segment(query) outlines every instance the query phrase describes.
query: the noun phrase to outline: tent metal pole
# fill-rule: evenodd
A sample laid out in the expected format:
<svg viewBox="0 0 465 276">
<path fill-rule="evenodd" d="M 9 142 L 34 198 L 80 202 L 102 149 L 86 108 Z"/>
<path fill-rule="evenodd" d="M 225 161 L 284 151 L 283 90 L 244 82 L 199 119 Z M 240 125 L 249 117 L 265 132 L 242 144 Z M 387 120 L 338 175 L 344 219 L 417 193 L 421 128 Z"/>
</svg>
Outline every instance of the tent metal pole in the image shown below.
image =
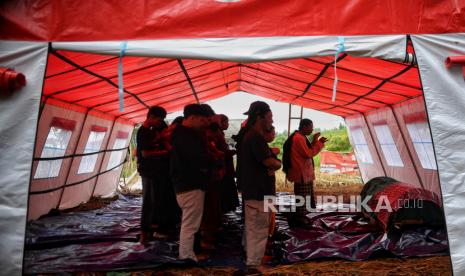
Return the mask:
<svg viewBox="0 0 465 276">
<path fill-rule="evenodd" d="M 185 76 L 187 81 L 188 81 L 190 88 L 191 86 L 192 91 L 197 103 L 200 103 L 200 101 L 198 97 L 197 93 L 190 77 L 182 61 L 182 59 L 178 59 L 178 63 L 183 72 Z"/>
<path fill-rule="evenodd" d="M 290 135 L 291 121 L 292 105 L 293 104 L 289 104 L 289 108 L 288 119 L 288 138 Z"/>
<path fill-rule="evenodd" d="M 377 155 L 381 164 L 382 170 L 383 168 L 384 176 L 387 176 L 386 169 L 383 162 L 377 146 L 374 139 L 373 134 L 367 120 L 364 113 L 363 115 L 362 113 L 363 120 L 364 118 L 365 125 L 366 125 L 375 149 Z"/>
<path fill-rule="evenodd" d="M 424 191 L 425 189 L 425 188 L 421 177 L 416 164 L 415 163 L 412 152 L 407 144 L 407 140 L 406 142 L 405 136 L 400 126 L 399 120 L 391 104 L 389 107 L 394 117 L 398 128 L 401 135 L 403 141 L 407 149 L 407 151 L 411 160 L 412 163 L 416 174 L 420 184 L 422 187 Z"/>
<path fill-rule="evenodd" d="M 288 126 L 287 137 L 291 136 L 290 135 L 291 121 L 292 105 L 290 102 L 289 104 L 288 121 Z M 288 181 L 286 176 L 285 178 L 285 182 L 284 185 L 287 186 Z"/>
<path fill-rule="evenodd" d="M 71 173 L 72 166 L 74 162 L 75 158 L 72 158 L 68 167 L 68 171 L 63 186 L 61 190 L 60 195 L 58 202 L 56 206 L 56 209 L 59 210 L 59 207 L 61 204 L 62 199 L 66 185 L 69 179 L 69 177 Z M 85 115 L 76 144 L 74 149 L 73 154 L 74 156 L 77 152 L 79 143 L 80 143 L 85 124 L 86 124 L 87 118 L 90 111 L 90 109 L 87 109 Z"/>
<path fill-rule="evenodd" d="M 293 119 L 297 119 L 302 120 L 303 116 L 303 106 L 300 106 L 300 117 L 292 117 L 292 105 L 293 104 L 289 103 L 288 124 L 288 131 L 287 135 L 289 138 L 291 131 L 291 122 Z M 285 178 L 285 186 L 287 186 L 287 181 L 288 183 L 286 176 Z"/>
<path fill-rule="evenodd" d="M 110 140 L 112 137 L 115 124 L 116 124 L 117 119 L 116 117 L 114 121 L 113 121 L 105 147 L 106 150 L 108 150 L 108 145 L 109 147 Z M 95 190 L 99 180 L 100 176 L 97 176 L 95 182 L 93 186 L 92 192 L 89 199 L 90 200 L 94 195 Z M 99 173 L 101 172 L 104 161 L 107 154 L 107 152 L 104 152 L 101 161 L 99 165 L 98 172 Z M 113 152 L 110 152 L 110 156 L 112 153 Z M 98 156 L 97 157 L 98 159 Z"/>
</svg>

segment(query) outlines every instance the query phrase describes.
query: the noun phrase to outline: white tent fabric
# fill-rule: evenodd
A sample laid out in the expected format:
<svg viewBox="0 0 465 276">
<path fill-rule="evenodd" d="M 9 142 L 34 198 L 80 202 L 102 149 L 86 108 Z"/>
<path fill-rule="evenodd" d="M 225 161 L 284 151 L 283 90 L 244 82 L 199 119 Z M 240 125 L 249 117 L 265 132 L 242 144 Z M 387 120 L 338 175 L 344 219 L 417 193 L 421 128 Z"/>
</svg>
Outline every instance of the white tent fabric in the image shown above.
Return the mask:
<svg viewBox="0 0 465 276">
<path fill-rule="evenodd" d="M 3 177 L 0 181 L 0 228 L 2 232 L 1 252 L 4 257 L 1 262 L 3 272 L 9 275 L 20 274 L 24 243 L 24 232 L 27 213 L 27 197 L 37 124 L 37 119 L 47 54 L 47 43 L 0 42 L 0 66 L 13 67 L 27 76 L 28 85 L 10 97 L 0 99 L 0 149 L 2 153 L 0 161 L 0 172 Z M 461 217 L 465 210 L 465 149 L 464 145 L 465 125 L 463 114 L 465 107 L 465 88 L 463 75 L 460 67 L 448 69 L 444 66 L 445 57 L 452 55 L 461 55 L 465 54 L 465 34 L 454 34 L 450 35 L 418 35 L 412 36 L 423 85 L 435 149 L 440 177 L 454 272 L 458 275 L 465 275 L 465 246 L 460 238 L 465 232 L 465 219 Z M 125 55 L 226 60 L 244 62 L 289 59 L 301 57 L 335 55 L 339 42 L 337 36 L 296 37 L 201 39 L 144 41 L 128 41 Z M 404 60 L 407 42 L 404 35 L 392 36 L 344 36 L 345 53 L 356 56 L 381 58 L 392 60 Z M 54 49 L 117 55 L 121 54 L 122 42 L 61 42 L 51 44 Z"/>
<path fill-rule="evenodd" d="M 263 37 L 243 38 L 181 39 L 145 41 L 128 41 L 126 46 L 125 55 L 142 56 L 150 56 L 172 58 L 210 59 L 240 62 L 255 62 L 316 56 L 330 56 L 335 54 L 339 46 L 339 40 L 337 36 L 303 36 L 299 37 Z M 366 57 L 373 57 L 385 59 L 403 61 L 405 57 L 405 52 L 407 43 L 405 35 L 380 35 L 376 36 L 344 36 L 345 53 L 355 56 Z M 57 50 L 64 50 L 114 55 L 119 55 L 122 50 L 122 42 L 55 42 L 51 46 Z"/>
<path fill-rule="evenodd" d="M 0 163 L 0 230 L 1 234 L 0 247 L 0 258 L 1 275 L 20 275 L 22 270 L 24 239 L 28 200 L 28 193 L 37 124 L 41 94 L 47 59 L 48 47 L 47 43 L 13 42 L 0 42 L 0 65 L 4 67 L 12 67 L 26 76 L 27 85 L 9 96 L 1 96 L 0 101 L 0 150 L 1 154 Z"/>
<path fill-rule="evenodd" d="M 465 275 L 465 244 L 462 239 L 465 234 L 465 119 L 465 81 L 461 66 L 446 68 L 445 60 L 448 56 L 465 55 L 465 34 L 443 34 L 439 35 L 414 35 L 412 38 L 418 62 L 432 134 L 439 174 L 448 234 L 450 250 L 453 266 L 454 275 Z"/>
</svg>

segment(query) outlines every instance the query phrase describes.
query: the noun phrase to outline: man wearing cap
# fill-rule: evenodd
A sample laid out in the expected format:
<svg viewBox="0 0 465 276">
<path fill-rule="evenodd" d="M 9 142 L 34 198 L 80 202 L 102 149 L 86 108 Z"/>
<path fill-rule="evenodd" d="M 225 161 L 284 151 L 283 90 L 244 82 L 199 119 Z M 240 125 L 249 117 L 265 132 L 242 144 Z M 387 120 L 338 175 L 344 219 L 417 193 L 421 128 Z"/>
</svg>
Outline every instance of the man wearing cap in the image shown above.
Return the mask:
<svg viewBox="0 0 465 276">
<path fill-rule="evenodd" d="M 207 144 L 204 133 L 209 124 L 209 120 L 210 112 L 204 107 L 199 104 L 190 104 L 184 107 L 184 118 L 181 125 L 176 128 L 172 135 L 172 147 L 170 161 L 170 175 L 175 188 L 176 196 L 179 206 L 182 210 L 182 219 L 179 246 L 179 259 L 198 261 L 194 251 L 194 236 L 198 231 L 201 223 L 204 207 L 205 193 L 211 174 L 212 161 L 207 149 Z"/>
<path fill-rule="evenodd" d="M 275 171 L 281 168 L 281 162 L 271 154 L 267 143 L 265 139 L 265 133 L 273 126 L 272 113 L 268 105 L 265 102 L 257 101 L 251 104 L 248 111 L 244 114 L 248 115 L 247 124 L 240 142 L 238 166 L 238 182 L 242 190 L 242 194 L 245 212 L 245 225 L 246 247 L 247 258 L 246 262 L 249 271 L 253 271 L 260 270 L 261 262 L 264 255 L 268 236 L 270 217 L 270 213 L 266 211 L 264 202 L 265 196 L 275 196 L 275 181 L 274 174 L 270 174 L 270 170 Z"/>
</svg>

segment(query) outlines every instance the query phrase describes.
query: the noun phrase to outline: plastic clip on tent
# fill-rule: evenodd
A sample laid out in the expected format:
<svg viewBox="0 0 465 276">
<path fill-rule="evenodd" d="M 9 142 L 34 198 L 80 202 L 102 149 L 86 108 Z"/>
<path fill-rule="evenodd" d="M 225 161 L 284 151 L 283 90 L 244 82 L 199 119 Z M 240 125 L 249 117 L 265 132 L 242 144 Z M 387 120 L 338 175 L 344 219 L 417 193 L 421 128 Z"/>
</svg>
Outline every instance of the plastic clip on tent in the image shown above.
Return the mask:
<svg viewBox="0 0 465 276">
<path fill-rule="evenodd" d="M 24 75 L 25 74 L 20 73 L 8 68 L 0 68 L 0 93 L 11 93 L 20 88 L 26 85 L 26 79 Z"/>
<path fill-rule="evenodd" d="M 446 58 L 445 63 L 446 67 L 449 68 L 455 65 L 463 66 L 462 67 L 462 71 L 464 79 L 465 79 L 465 56 L 450 56 Z"/>
<path fill-rule="evenodd" d="M 122 112 L 124 111 L 124 94 L 123 71 L 123 58 L 125 54 L 127 47 L 127 42 L 122 42 L 121 45 L 121 49 L 119 57 L 118 66 L 118 84 L 119 104 L 119 111 Z"/>
<path fill-rule="evenodd" d="M 334 78 L 333 89 L 332 102 L 335 102 L 336 98 L 337 88 L 338 79 L 337 72 L 337 60 L 340 54 L 345 51 L 345 41 L 344 37 L 340 36 L 339 38 L 338 36 L 338 47 L 335 55 L 334 66 Z"/>
</svg>

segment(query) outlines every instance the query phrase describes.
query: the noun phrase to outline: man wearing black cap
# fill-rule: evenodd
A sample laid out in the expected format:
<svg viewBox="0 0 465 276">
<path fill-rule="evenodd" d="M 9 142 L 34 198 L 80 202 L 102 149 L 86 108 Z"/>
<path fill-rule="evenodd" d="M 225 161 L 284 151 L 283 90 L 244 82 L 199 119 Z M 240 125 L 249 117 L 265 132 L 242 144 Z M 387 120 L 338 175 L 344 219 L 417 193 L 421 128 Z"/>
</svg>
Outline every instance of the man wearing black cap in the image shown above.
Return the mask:
<svg viewBox="0 0 465 276">
<path fill-rule="evenodd" d="M 182 220 L 179 245 L 179 258 L 198 261 L 193 249 L 194 241 L 194 235 L 198 232 L 200 225 L 204 208 L 205 192 L 211 172 L 210 170 L 212 161 L 207 150 L 207 146 L 205 136 L 203 133 L 209 124 L 210 111 L 200 104 L 190 104 L 184 107 L 184 118 L 181 125 L 175 129 L 172 135 L 172 149 L 170 159 L 170 170 L 171 178 L 175 188 L 177 201 L 182 211 Z"/>
<path fill-rule="evenodd" d="M 242 195 L 245 208 L 245 230 L 247 259 L 246 264 L 250 270 L 260 270 L 261 262 L 264 255 L 267 241 L 270 219 L 270 213 L 266 211 L 264 202 L 265 196 L 275 196 L 275 181 L 274 174 L 270 174 L 270 171 L 277 171 L 281 166 L 281 162 L 272 155 L 265 139 L 265 133 L 273 126 L 272 113 L 267 103 L 257 101 L 252 103 L 246 113 L 248 116 L 247 122 L 239 150 L 240 161 L 238 159 L 238 181 L 242 191 Z"/>
</svg>

